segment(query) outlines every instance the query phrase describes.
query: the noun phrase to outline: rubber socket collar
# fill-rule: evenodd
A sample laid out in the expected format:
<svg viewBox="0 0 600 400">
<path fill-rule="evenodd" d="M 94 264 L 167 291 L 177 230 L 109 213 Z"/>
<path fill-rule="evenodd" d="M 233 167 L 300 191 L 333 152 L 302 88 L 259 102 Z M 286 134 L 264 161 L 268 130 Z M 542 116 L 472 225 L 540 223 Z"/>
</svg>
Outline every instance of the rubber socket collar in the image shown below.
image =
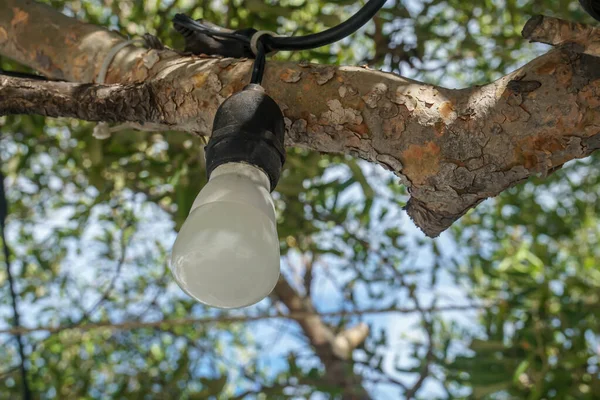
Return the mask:
<svg viewBox="0 0 600 400">
<path fill-rule="evenodd" d="M 205 149 L 207 174 L 209 178 L 213 170 L 223 164 L 233 162 L 243 162 L 256 166 L 265 172 L 269 178 L 272 192 L 279 180 L 286 155 L 284 145 L 285 125 L 282 111 L 273 99 L 266 94 L 261 86 L 257 84 L 250 84 L 241 91 L 231 96 L 222 103 L 216 113 L 211 137 Z"/>
</svg>

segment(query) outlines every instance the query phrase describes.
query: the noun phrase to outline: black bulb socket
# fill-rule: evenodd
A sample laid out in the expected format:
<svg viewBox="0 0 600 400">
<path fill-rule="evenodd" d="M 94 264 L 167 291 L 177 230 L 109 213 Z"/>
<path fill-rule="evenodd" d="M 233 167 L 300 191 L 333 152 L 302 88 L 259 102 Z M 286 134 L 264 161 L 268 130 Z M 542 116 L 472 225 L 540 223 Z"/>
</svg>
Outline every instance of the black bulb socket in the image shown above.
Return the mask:
<svg viewBox="0 0 600 400">
<path fill-rule="evenodd" d="M 213 123 L 212 134 L 208 143 L 205 148 L 207 174 L 209 178 L 213 170 L 222 164 L 234 162 L 241 162 L 250 164 L 257 167 L 266 173 L 270 181 L 270 191 L 274 190 L 279 180 L 286 155 L 284 144 L 285 126 L 283 113 L 275 101 L 265 93 L 264 88 L 257 84 L 250 84 L 241 91 L 227 98 L 218 109 Z"/>
</svg>

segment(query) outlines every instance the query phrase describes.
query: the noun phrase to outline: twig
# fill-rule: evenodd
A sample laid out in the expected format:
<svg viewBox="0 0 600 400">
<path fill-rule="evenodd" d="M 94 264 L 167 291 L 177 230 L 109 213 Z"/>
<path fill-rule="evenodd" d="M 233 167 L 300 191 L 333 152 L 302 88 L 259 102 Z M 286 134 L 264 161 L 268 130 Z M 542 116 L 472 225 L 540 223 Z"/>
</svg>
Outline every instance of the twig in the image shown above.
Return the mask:
<svg viewBox="0 0 600 400">
<path fill-rule="evenodd" d="M 0 380 L 2 380 L 7 376 L 12 374 L 15 372 L 20 370 L 21 368 L 20 364 L 19 364 L 0 373 Z"/>
<path fill-rule="evenodd" d="M 315 260 L 314 254 L 311 254 L 304 257 L 304 263 L 305 271 L 303 279 L 306 296 L 310 299 L 312 291 L 313 269 L 314 264 Z"/>
<path fill-rule="evenodd" d="M 433 324 L 430 319 L 431 317 L 421 306 L 417 296 L 412 290 L 410 296 L 412 297 L 416 307 L 421 315 L 427 336 L 427 352 L 421 369 L 419 378 L 417 380 L 409 390 L 405 392 L 406 399 L 409 400 L 415 397 L 417 393 L 421 388 L 424 382 L 429 375 L 430 371 L 430 363 L 434 360 L 435 356 L 433 352 L 434 347 L 433 332 Z"/>
<path fill-rule="evenodd" d="M 422 307 L 419 299 L 413 288 L 409 286 L 400 272 L 390 264 L 386 263 L 385 265 L 393 271 L 393 272 L 399 280 L 402 286 L 408 288 L 409 296 L 413 301 L 415 305 L 415 308 L 421 315 L 427 336 L 427 352 L 420 372 L 420 376 L 410 389 L 405 391 L 405 396 L 407 400 L 414 398 L 422 386 L 425 380 L 429 376 L 430 370 L 430 365 L 435 357 L 433 351 L 434 347 L 433 332 L 433 324 L 430 318 L 430 312 Z M 436 309 L 435 304 L 431 309 Z"/>
<path fill-rule="evenodd" d="M 114 275 L 105 291 L 103 293 L 100 299 L 91 307 L 87 310 L 79 321 L 74 324 L 79 325 L 86 320 L 89 320 L 92 314 L 97 308 L 101 306 L 103 302 L 107 300 L 115 286 L 117 281 L 119 277 L 126 258 L 126 251 L 128 246 L 131 241 L 131 235 L 125 242 L 125 232 L 127 228 L 131 226 L 128 222 L 121 230 L 121 254 L 116 267 Z"/>
<path fill-rule="evenodd" d="M 4 175 L 0 170 L 0 235 L 3 245 L 3 249 L 9 285 L 9 289 L 12 301 L 12 306 L 14 318 L 14 329 L 17 330 L 21 329 L 20 322 L 20 315 L 18 309 L 18 297 L 16 291 L 14 279 L 11 272 L 10 255 L 10 251 L 6 240 L 5 231 L 6 216 L 8 210 L 4 184 Z M 18 332 L 14 333 L 17 342 L 20 359 L 20 368 L 23 387 L 23 400 L 31 400 L 32 397 L 27 378 L 27 369 L 25 365 L 26 359 L 24 350 L 24 346 L 21 333 Z"/>
<path fill-rule="evenodd" d="M 187 318 L 146 322 L 142 321 L 130 321 L 115 323 L 109 321 L 94 323 L 90 323 L 74 327 L 67 325 L 61 325 L 53 327 L 36 327 L 28 328 L 24 327 L 4 329 L 0 330 L 0 334 L 26 334 L 36 332 L 40 332 L 57 333 L 70 330 L 84 331 L 88 331 L 96 329 L 129 330 L 145 328 L 153 328 L 163 326 L 171 326 L 197 324 L 230 323 L 240 323 L 283 318 L 298 320 L 316 316 L 323 317 L 350 316 L 356 316 L 391 313 L 404 314 L 408 314 L 420 312 L 417 308 L 402 308 L 390 307 L 388 308 L 355 310 L 349 311 L 344 310 L 340 311 L 317 313 L 319 312 L 292 312 L 285 314 L 271 314 L 248 316 L 222 316 L 199 318 Z M 468 311 L 481 309 L 489 306 L 477 304 L 469 305 L 443 306 L 441 307 L 424 309 L 423 311 L 429 313 L 434 313 L 456 311 Z"/>
<path fill-rule="evenodd" d="M 367 362 L 358 361 L 354 360 L 354 364 L 363 366 L 364 368 L 368 368 L 369 370 L 378 374 L 377 377 L 363 377 L 363 381 L 366 381 L 370 383 L 387 383 L 399 386 L 405 392 L 409 390 L 408 386 L 403 382 L 388 375 L 382 370 L 376 367 L 372 366 Z"/>
</svg>

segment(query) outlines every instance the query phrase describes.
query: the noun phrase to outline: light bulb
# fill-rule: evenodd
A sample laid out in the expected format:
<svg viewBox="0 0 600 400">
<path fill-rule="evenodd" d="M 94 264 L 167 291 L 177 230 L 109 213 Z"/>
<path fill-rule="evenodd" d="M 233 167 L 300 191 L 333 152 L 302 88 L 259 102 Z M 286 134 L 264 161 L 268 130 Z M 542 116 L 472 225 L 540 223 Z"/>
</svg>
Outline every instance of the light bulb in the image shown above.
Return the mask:
<svg viewBox="0 0 600 400">
<path fill-rule="evenodd" d="M 268 176 L 257 167 L 242 162 L 233 162 L 220 165 L 212 171 L 209 181 L 198 195 L 185 222 L 180 231 L 173 247 L 170 266 L 173 274 L 180 287 L 195 299 L 207 305 L 222 308 L 237 308 L 251 305 L 265 298 L 273 289 L 279 278 L 280 255 L 273 201 L 269 192 L 270 184 Z"/>
<path fill-rule="evenodd" d="M 207 173 L 209 181 L 196 198 L 189 215 L 178 235 L 172 251 L 170 266 L 178 285 L 192 297 L 207 305 L 222 308 L 238 308 L 254 304 L 268 295 L 277 283 L 279 276 L 280 255 L 274 207 L 270 193 L 277 185 L 285 159 L 284 137 L 285 127 L 283 114 L 276 102 L 268 96 L 260 85 L 250 84 L 242 91 L 231 96 L 220 105 L 215 115 L 211 137 L 205 148 Z"/>
</svg>

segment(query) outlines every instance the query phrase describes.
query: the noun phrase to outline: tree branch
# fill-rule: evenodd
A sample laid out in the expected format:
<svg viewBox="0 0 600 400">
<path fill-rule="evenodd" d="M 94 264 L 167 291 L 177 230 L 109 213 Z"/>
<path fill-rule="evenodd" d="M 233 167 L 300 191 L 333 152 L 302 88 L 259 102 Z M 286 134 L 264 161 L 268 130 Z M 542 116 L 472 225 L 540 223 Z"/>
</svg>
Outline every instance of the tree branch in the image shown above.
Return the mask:
<svg viewBox="0 0 600 400">
<path fill-rule="evenodd" d="M 447 89 L 364 68 L 268 62 L 264 80 L 265 88 L 284 110 L 287 126 L 286 145 L 304 147 L 322 152 L 351 154 L 381 165 L 395 172 L 412 195 L 406 209 L 416 224 L 429 236 L 437 236 L 474 206 L 533 175 L 546 176 L 570 160 L 587 156 L 600 147 L 600 60 L 571 47 L 551 51 L 493 83 L 460 90 Z M 167 123 L 161 128 L 209 135 L 215 111 L 224 99 L 243 88 L 249 80 L 251 61 L 219 58 L 183 57 L 170 50 L 147 50 L 129 46 L 116 55 L 108 71 L 106 82 L 125 84 L 160 82 L 161 87 L 153 92 L 160 115 L 155 119 Z M 100 27 L 81 23 L 46 6 L 26 0 L 0 0 L 0 52 L 51 77 L 92 83 L 109 51 L 124 39 Z M 600 35 L 597 29 L 561 22 L 559 38 L 575 38 L 587 53 L 593 54 Z M 532 25 L 524 33 L 534 38 L 536 32 L 550 30 Z"/>
<path fill-rule="evenodd" d="M 597 57 L 600 57 L 600 28 L 588 26 L 583 24 L 567 21 L 556 18 L 539 15 L 530 19 L 524 27 L 522 33 L 523 37 L 532 41 L 557 46 L 563 46 L 567 45 L 572 46 L 575 51 Z"/>
<path fill-rule="evenodd" d="M 19 114 L 33 114 L 51 117 L 71 117 L 91 121 L 153 123 L 167 123 L 161 116 L 154 92 L 158 90 L 155 82 L 123 85 L 119 84 L 107 85 L 82 84 L 78 83 L 45 81 L 12 77 L 0 74 L 0 115 Z"/>
<path fill-rule="evenodd" d="M 414 291 L 410 290 L 410 296 L 415 303 L 415 308 L 418 309 L 422 319 L 423 326 L 425 330 L 427 338 L 427 349 L 425 357 L 422 362 L 421 370 L 417 380 L 408 391 L 405 392 L 406 399 L 409 400 L 416 398 L 417 393 L 421 388 L 423 384 L 430 374 L 431 363 L 435 360 L 434 348 L 435 344 L 433 337 L 433 332 L 434 328 L 431 319 L 431 315 L 424 310 L 421 305 L 417 295 Z"/>
<path fill-rule="evenodd" d="M 351 357 L 351 349 L 346 349 L 346 354 L 340 354 L 336 347 L 338 338 L 330 327 L 322 321 L 323 314 L 319 314 L 315 309 L 310 298 L 300 296 L 289 284 L 282 275 L 274 290 L 275 295 L 285 304 L 291 314 L 305 314 L 305 316 L 294 318 L 298 323 L 309 340 L 317 355 L 325 367 L 324 383 L 333 388 L 341 388 L 346 398 L 351 399 L 355 398 L 366 399 L 371 398 L 361 383 L 361 377 L 354 373 L 353 364 L 347 360 Z"/>
<path fill-rule="evenodd" d="M 420 300 L 416 291 L 416 287 L 407 283 L 404 277 L 404 275 L 391 264 L 385 262 L 384 266 L 388 268 L 396 277 L 399 281 L 402 287 L 407 288 L 409 297 L 415 304 L 415 309 L 419 312 L 427 338 L 427 350 L 424 359 L 422 360 L 421 369 L 419 376 L 413 385 L 409 389 L 406 385 L 404 394 L 407 400 L 409 400 L 416 397 L 417 392 L 421 389 L 422 385 L 430 374 L 430 368 L 431 364 L 435 359 L 434 349 L 435 343 L 433 337 L 434 329 L 433 322 L 431 319 L 431 313 L 422 307 Z M 431 308 L 435 308 L 435 303 L 437 299 L 434 299 L 434 306 Z"/>
<path fill-rule="evenodd" d="M 117 323 L 109 321 L 94 323 L 89 323 L 78 326 L 66 325 L 50 327 L 46 327 L 42 326 L 29 328 L 24 327 L 16 328 L 1 329 L 0 334 L 27 334 L 35 332 L 40 332 L 57 333 L 68 330 L 87 331 L 97 329 L 124 330 L 128 330 L 158 327 L 197 324 L 210 324 L 219 323 L 223 324 L 240 323 L 286 318 L 295 320 L 308 318 L 316 315 L 322 318 L 331 317 L 344 317 L 391 313 L 404 314 L 410 314 L 420 312 L 415 308 L 404 308 L 391 307 L 387 308 L 373 308 L 349 311 L 344 310 L 331 312 L 324 312 L 318 313 L 301 311 L 284 314 L 249 315 L 225 315 L 212 317 L 198 318 L 189 318 L 155 321 L 128 321 Z M 466 305 L 448 306 L 425 309 L 426 312 L 432 312 L 469 311 L 482 309 L 486 305 L 471 304 L 473 305 Z"/>
<path fill-rule="evenodd" d="M 89 320 L 93 314 L 110 296 L 119 278 L 126 259 L 127 249 L 133 236 L 129 236 L 126 240 L 126 230 L 133 225 L 128 222 L 121 229 L 120 248 L 120 256 L 116 265 L 114 274 L 109 283 L 109 284 L 100 297 L 88 310 L 85 310 L 83 316 L 78 321 L 73 324 L 74 326 L 79 325 L 85 321 Z"/>
<path fill-rule="evenodd" d="M 6 219 L 8 208 L 4 185 L 4 175 L 0 170 L 0 238 L 2 241 L 3 252 L 6 268 L 7 278 L 9 285 L 9 290 L 12 302 L 12 306 L 14 325 L 14 329 L 18 331 L 21 327 L 20 322 L 20 316 L 18 304 L 18 296 L 15 281 L 11 271 L 10 250 L 5 235 Z M 18 332 L 13 334 L 16 338 L 20 361 L 19 370 L 20 368 L 23 391 L 23 400 L 32 400 L 32 394 L 29 385 L 27 374 L 26 359 L 22 334 Z"/>
</svg>

